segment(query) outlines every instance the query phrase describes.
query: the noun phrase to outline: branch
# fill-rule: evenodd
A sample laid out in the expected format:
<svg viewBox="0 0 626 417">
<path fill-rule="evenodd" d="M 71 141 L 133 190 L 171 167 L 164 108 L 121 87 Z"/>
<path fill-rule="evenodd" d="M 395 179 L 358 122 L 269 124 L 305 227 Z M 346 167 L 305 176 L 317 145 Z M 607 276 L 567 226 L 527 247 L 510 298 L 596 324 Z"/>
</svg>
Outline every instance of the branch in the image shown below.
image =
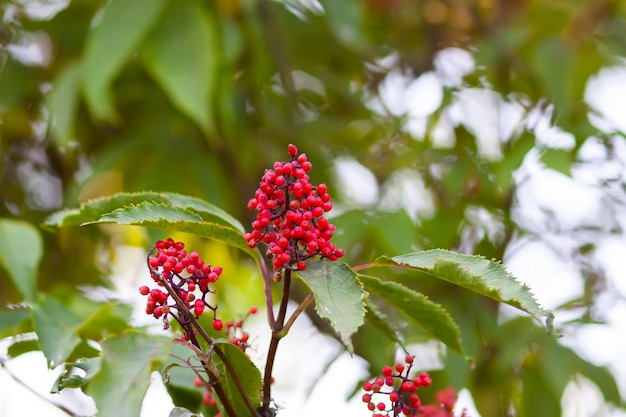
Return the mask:
<svg viewBox="0 0 626 417">
<path fill-rule="evenodd" d="M 79 415 L 63 405 L 55 402 L 35 390 L 15 375 L 6 365 L 6 361 L 4 358 L 0 358 L 0 367 L 4 369 L 11 378 L 17 383 L 23 387 L 42 400 L 58 409 L 63 412 L 72 417 L 79 417 Z"/>
</svg>

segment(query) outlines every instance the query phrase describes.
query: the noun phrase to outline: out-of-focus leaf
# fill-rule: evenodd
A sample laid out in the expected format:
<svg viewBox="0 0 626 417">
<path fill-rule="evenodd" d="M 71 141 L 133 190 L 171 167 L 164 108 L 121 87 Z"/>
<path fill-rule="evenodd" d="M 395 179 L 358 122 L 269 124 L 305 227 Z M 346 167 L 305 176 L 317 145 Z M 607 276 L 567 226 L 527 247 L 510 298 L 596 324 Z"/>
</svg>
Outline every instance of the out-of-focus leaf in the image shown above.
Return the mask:
<svg viewBox="0 0 626 417">
<path fill-rule="evenodd" d="M 40 346 L 36 338 L 27 338 L 21 339 L 19 338 L 7 348 L 7 353 L 10 358 L 14 358 L 28 352 L 36 351 L 40 350 Z"/>
<path fill-rule="evenodd" d="M 225 340 L 216 340 L 215 345 L 219 347 L 227 359 L 239 379 L 244 390 L 247 394 L 252 404 L 256 407 L 260 406 L 261 398 L 262 378 L 259 370 L 239 347 L 232 344 Z M 222 374 L 221 379 L 224 390 L 238 416 L 247 417 L 252 416 L 240 393 L 232 376 L 225 365 L 217 355 L 213 354 L 216 365 Z"/>
<path fill-rule="evenodd" d="M 17 308 L 13 309 L 4 309 L 0 310 L 0 339 L 7 336 L 17 334 L 17 329 L 21 323 L 30 318 L 31 314 L 30 310 L 26 308 Z"/>
<path fill-rule="evenodd" d="M 195 372 L 188 367 L 186 363 L 182 362 L 177 358 L 181 358 L 185 360 L 193 358 L 196 354 L 189 348 L 180 344 L 174 343 L 170 349 L 170 357 L 163 363 L 161 372 L 166 388 L 172 399 L 174 405 L 182 407 L 189 410 L 196 411 L 200 409 L 202 393 L 200 388 L 194 385 Z"/>
<path fill-rule="evenodd" d="M 216 69 L 219 63 L 220 54 L 215 25 L 212 19 L 195 0 L 183 0 L 185 1 L 172 2 L 160 22 L 150 34 L 142 48 L 142 53 L 147 69 L 160 84 L 174 104 L 184 113 L 196 122 L 207 136 L 213 130 L 212 113 L 212 101 L 216 77 Z"/>
<path fill-rule="evenodd" d="M 112 0 L 107 5 L 100 20 L 89 34 L 86 42 L 83 66 L 83 86 L 87 103 L 93 115 L 98 118 L 110 120 L 114 119 L 114 113 L 111 95 L 109 89 L 109 85 L 137 48 L 161 15 L 167 2 L 166 0 Z"/>
<path fill-rule="evenodd" d="M 46 100 L 46 106 L 50 114 L 49 120 L 51 136 L 55 144 L 60 147 L 65 147 L 70 143 L 75 141 L 74 127 L 79 96 L 81 75 L 80 65 L 77 63 L 72 63 L 62 70 L 53 82 L 52 89 Z"/>
<path fill-rule="evenodd" d="M 106 340 L 102 343 L 102 360 L 100 370 L 93 378 L 87 389 L 87 393 L 93 397 L 100 417 L 136 416 L 140 414 L 142 402 L 149 385 L 151 372 L 158 369 L 160 365 L 167 357 L 171 340 L 165 337 L 145 334 L 135 331 L 130 331 Z"/>
<path fill-rule="evenodd" d="M 339 335 L 342 341 L 349 351 L 354 351 L 349 337 L 363 324 L 365 313 L 365 301 L 367 294 L 357 279 L 356 273 L 346 264 L 338 264 L 324 259 L 313 261 L 308 263 L 306 270 L 297 273 L 313 292 L 315 298 L 316 310 L 319 316 L 329 320 L 332 326 Z"/>
<path fill-rule="evenodd" d="M 128 328 L 132 310 L 131 306 L 115 302 L 106 304 L 101 307 L 84 322 L 77 330 L 81 338 L 93 340 L 100 340 L 111 334 L 119 334 Z"/>
<path fill-rule="evenodd" d="M 392 326 L 390 321 L 371 301 L 367 300 L 366 303 L 366 310 L 365 321 L 381 333 L 398 345 L 403 345 L 403 342 L 400 338 L 399 332 Z"/>
<path fill-rule="evenodd" d="M 79 344 L 81 340 L 78 335 L 77 331 L 83 322 L 82 318 L 78 316 L 70 310 L 61 302 L 51 297 L 42 297 L 42 300 L 33 308 L 33 321 L 42 351 L 48 362 L 49 367 L 54 368 L 63 362 L 70 354 L 75 347 Z"/>
<path fill-rule="evenodd" d="M 554 103 L 557 114 L 567 117 L 572 110 L 574 99 L 580 98 L 574 95 L 573 88 L 573 79 L 575 67 L 574 51 L 571 46 L 561 37 L 549 37 L 539 41 L 534 49 L 534 55 L 531 61 L 543 85 L 543 90 L 548 96 L 551 103 Z"/>
<path fill-rule="evenodd" d="M 463 348 L 461 344 L 459 328 L 445 309 L 438 304 L 434 303 L 423 294 L 414 291 L 396 282 L 384 282 L 377 278 L 360 274 L 358 278 L 363 284 L 367 291 L 381 298 L 387 303 L 405 313 L 410 319 L 423 328 L 431 335 L 456 352 L 463 353 Z"/>
<path fill-rule="evenodd" d="M 24 221 L 4 218 L 6 219 L 0 219 L 0 264 L 7 273 L 13 284 L 28 301 L 34 300 L 36 283 L 38 274 L 37 269 L 42 256 L 43 248 L 43 243 L 39 232 L 34 226 L 29 223 Z"/>
<path fill-rule="evenodd" d="M 51 393 L 55 394 L 60 392 L 66 388 L 79 388 L 84 386 L 89 383 L 95 374 L 97 374 L 100 369 L 102 358 L 100 357 L 95 357 L 93 358 L 85 359 L 75 362 L 66 363 L 64 372 L 57 378 L 51 389 Z"/>
<path fill-rule="evenodd" d="M 539 319 L 545 319 L 546 329 L 551 333 L 553 329 L 552 325 L 554 317 L 551 312 L 542 308 L 531 293 L 529 287 L 520 283 L 498 262 L 488 260 L 480 256 L 462 254 L 441 249 L 427 251 L 397 256 L 391 258 L 385 256 L 378 258 L 373 266 L 394 266 L 417 269 L 425 272 L 435 277 L 452 283 L 493 299 L 510 305 L 528 313 Z"/>
<path fill-rule="evenodd" d="M 548 167 L 567 176 L 571 176 L 571 169 L 573 162 L 573 157 L 572 153 L 566 150 L 556 149 L 545 149 L 542 153 L 541 157 L 541 161 Z"/>
<path fill-rule="evenodd" d="M 562 392 L 567 384 L 578 374 L 583 375 L 597 385 L 603 395 L 605 400 L 610 402 L 619 407 L 623 407 L 624 403 L 622 399 L 616 382 L 614 378 L 606 367 L 596 366 L 586 361 L 579 356 L 572 350 L 553 341 L 543 344 L 543 349 L 540 353 L 539 360 L 539 365 L 544 375 L 549 386 L 558 393 Z"/>
<path fill-rule="evenodd" d="M 365 32 L 362 30 L 363 24 L 363 2 L 358 0 L 346 0 L 342 1 L 326 0 L 319 0 L 324 8 L 330 26 L 338 40 L 342 42 L 347 46 L 358 50 L 364 47 Z"/>
</svg>

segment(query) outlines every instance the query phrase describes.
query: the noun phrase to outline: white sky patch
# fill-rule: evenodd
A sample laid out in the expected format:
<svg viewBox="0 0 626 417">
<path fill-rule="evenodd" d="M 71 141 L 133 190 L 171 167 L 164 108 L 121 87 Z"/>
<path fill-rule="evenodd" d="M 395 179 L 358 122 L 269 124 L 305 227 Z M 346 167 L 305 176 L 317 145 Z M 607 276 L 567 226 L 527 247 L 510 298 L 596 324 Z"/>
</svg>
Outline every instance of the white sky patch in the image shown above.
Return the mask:
<svg viewBox="0 0 626 417">
<path fill-rule="evenodd" d="M 626 240 L 623 235 L 606 236 L 607 237 L 596 243 L 596 249 L 594 255 L 595 260 L 596 260 L 606 276 L 620 293 L 622 297 L 626 297 L 626 255 Z"/>
<path fill-rule="evenodd" d="M 407 89 L 404 94 L 404 98 L 408 112 L 411 117 L 418 118 L 427 117 L 440 107 L 443 99 L 443 89 L 436 75 L 432 72 L 426 72 L 409 84 Z"/>
<path fill-rule="evenodd" d="M 602 191 L 594 187 L 578 184 L 571 178 L 550 169 L 543 169 L 527 157 L 521 171 L 526 171 L 517 174 L 518 178 L 524 175 L 529 175 L 519 182 L 517 193 L 518 206 L 514 208 L 513 215 L 514 220 L 524 228 L 535 233 L 541 233 L 549 230 L 568 231 L 583 226 L 606 226 L 606 222 L 611 221 Z"/>
<path fill-rule="evenodd" d="M 426 187 L 420 174 L 414 170 L 407 169 L 394 172 L 388 181 L 382 186 L 383 194 L 379 207 L 384 210 L 395 211 L 399 209 L 405 210 L 414 221 L 420 216 L 428 216 L 434 212 L 434 204 L 432 195 Z"/>
<path fill-rule="evenodd" d="M 491 90 L 474 88 L 462 89 L 457 93 L 455 102 L 449 108 L 451 119 L 466 126 L 468 130 L 475 135 L 480 155 L 488 160 L 499 159 L 502 157 L 500 143 L 500 136 L 498 106 L 501 99 L 499 94 Z"/>
<path fill-rule="evenodd" d="M 383 81 L 379 86 L 379 95 L 384 107 L 386 107 L 392 115 L 400 117 L 407 112 L 407 104 L 403 97 L 406 90 L 413 80 L 412 78 L 402 73 L 401 71 L 394 69 L 389 72 Z"/>
<path fill-rule="evenodd" d="M 626 134 L 626 65 L 605 68 L 599 71 L 598 74 L 590 78 L 587 84 L 585 92 L 585 101 L 602 116 L 603 120 L 600 121 L 598 127 L 606 130 L 611 128 L 620 130 Z M 595 118 L 590 120 L 595 123 L 599 120 Z"/>
<path fill-rule="evenodd" d="M 463 77 L 473 72 L 475 68 L 475 62 L 471 52 L 459 48 L 451 47 L 442 50 L 435 55 L 434 64 L 437 74 L 443 85 L 460 87 L 463 82 Z"/>
<path fill-rule="evenodd" d="M 19 43 L 9 44 L 7 48 L 12 57 L 16 60 L 25 65 L 47 67 L 51 61 L 52 55 L 52 44 L 48 35 L 42 32 L 36 33 L 22 33 L 22 38 Z"/>
<path fill-rule="evenodd" d="M 335 159 L 334 169 L 339 183 L 338 190 L 342 193 L 344 200 L 350 203 L 360 205 L 374 205 L 378 200 L 379 192 L 378 187 L 378 183 L 373 173 L 355 159 L 351 157 L 346 156 Z"/>
<path fill-rule="evenodd" d="M 527 241 L 518 250 L 505 252 L 505 263 L 508 271 L 512 273 L 521 282 L 529 285 L 533 293 L 544 308 L 552 309 L 581 295 L 583 291 L 583 281 L 579 270 L 570 262 L 555 252 L 544 241 Z M 557 315 L 557 320 L 561 319 Z"/>
<path fill-rule="evenodd" d="M 24 11 L 29 18 L 35 20 L 50 20 L 58 13 L 64 9 L 70 4 L 70 0 L 19 0 L 19 3 L 23 4 Z"/>
<path fill-rule="evenodd" d="M 454 415 L 455 417 L 459 417 L 463 414 L 463 410 L 467 410 L 467 415 L 471 417 L 481 417 L 481 415 L 476 408 L 475 403 L 471 394 L 469 390 L 464 388 L 459 391 L 457 403 L 455 404 Z"/>
</svg>

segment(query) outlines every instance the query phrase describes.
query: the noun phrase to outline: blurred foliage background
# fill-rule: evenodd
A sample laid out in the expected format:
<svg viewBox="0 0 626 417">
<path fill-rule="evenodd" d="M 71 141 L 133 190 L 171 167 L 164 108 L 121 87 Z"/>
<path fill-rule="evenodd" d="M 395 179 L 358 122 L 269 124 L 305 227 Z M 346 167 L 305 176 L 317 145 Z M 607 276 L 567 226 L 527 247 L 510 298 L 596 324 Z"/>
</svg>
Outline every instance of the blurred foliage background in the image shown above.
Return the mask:
<svg viewBox="0 0 626 417">
<path fill-rule="evenodd" d="M 67 295 L 84 285 L 110 286 L 110 264 L 120 244 L 148 247 L 159 232 L 120 228 L 74 228 L 52 235 L 38 226 L 53 211 L 117 191 L 172 191 L 207 199 L 248 224 L 253 214 L 245 209 L 264 169 L 286 157 L 286 145 L 293 142 L 314 162 L 313 180 L 328 183 L 337 203 L 337 245 L 346 249 L 346 261 L 354 266 L 379 256 L 440 247 L 502 260 L 522 239 L 541 240 L 547 233 L 567 238 L 569 251 L 564 255 L 580 269 L 584 292 L 555 310 L 567 313 L 568 323 L 558 323 L 563 334 L 603 319 L 595 303 L 610 286 L 591 260 L 599 237 L 622 234 L 620 213 L 626 200 L 621 169 L 595 179 L 593 186 L 610 196 L 604 203 L 609 214 L 584 223 L 563 226 L 556 214 L 539 206 L 540 218 L 530 216 L 518 191 L 530 174 L 525 164 L 569 176 L 587 162 L 580 152 L 591 140 L 602 151 L 593 163 L 620 163 L 624 134 L 587 100 L 588 84 L 603 69 L 623 65 L 626 48 L 626 3 L 615 0 L 214 0 L 17 0 L 0 2 L 0 218 L 25 221 L 36 227 L 44 243 L 37 283 L 38 292 Z M 425 277 L 380 271 L 381 275 L 417 288 L 450 310 L 461 327 L 465 348 L 473 361 L 442 351 L 445 368 L 432 374 L 437 386 L 468 387 L 482 416 L 560 416 L 564 389 L 579 374 L 597 383 L 606 401 L 619 408 L 623 403 L 614 378 L 607 369 L 590 364 L 525 317 L 499 324 L 498 305 L 462 290 Z M 371 362 L 373 372 L 388 362 L 396 347 L 367 325 L 355 337 L 356 352 Z M 9 250 L 2 251 L 5 268 L 0 274 L 0 305 L 22 302 L 23 296 L 9 278 Z M 424 336 L 390 312 L 389 320 L 399 323 L 404 343 L 424 342 Z M 219 264 L 245 262 L 239 253 L 213 245 Z M 312 318 L 322 331 L 333 333 L 313 313 Z M 4 336 L 19 332 L 8 324 L 1 329 Z"/>
</svg>

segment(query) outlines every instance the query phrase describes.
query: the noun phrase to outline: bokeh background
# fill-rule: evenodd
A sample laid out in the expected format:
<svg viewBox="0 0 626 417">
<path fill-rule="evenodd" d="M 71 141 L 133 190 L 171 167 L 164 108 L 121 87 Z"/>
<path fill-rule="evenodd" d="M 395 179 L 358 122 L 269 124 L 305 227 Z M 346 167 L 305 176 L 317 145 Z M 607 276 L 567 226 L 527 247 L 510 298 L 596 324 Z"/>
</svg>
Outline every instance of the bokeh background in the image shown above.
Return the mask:
<svg viewBox="0 0 626 417">
<path fill-rule="evenodd" d="M 438 388 L 451 385 L 464 392 L 482 416 L 620 416 L 626 389 L 626 256 L 626 170 L 626 3 L 615 0 L 179 0 L 4 0 L 0 6 L 0 218 L 27 221 L 42 239 L 43 254 L 38 271 L 37 291 L 70 298 L 76 293 L 131 302 L 142 278 L 141 261 L 159 231 L 128 227 L 69 228 L 53 234 L 38 226 L 51 212 L 119 191 L 174 191 L 208 200 L 248 224 L 254 215 L 245 208 L 265 168 L 286 157 L 286 146 L 293 142 L 314 162 L 313 181 L 328 183 L 335 202 L 336 245 L 346 249 L 346 262 L 355 265 L 383 256 L 438 247 L 498 259 L 533 288 L 541 304 L 555 311 L 560 339 L 551 337 L 536 323 L 481 297 L 427 277 L 380 271 L 382 277 L 405 283 L 445 306 L 460 326 L 469 361 L 429 341 L 402 317 L 383 309 L 399 327 L 403 341 L 423 353 Z M 356 361 L 328 380 L 322 376 L 345 356 L 327 324 L 310 311 L 308 328 L 325 333 L 328 353 L 301 388 L 305 399 L 319 387 L 346 387 L 325 393 L 347 404 L 358 383 L 392 360 L 397 347 L 368 325 L 355 335 Z M 253 303 L 262 304 L 258 275 L 242 254 L 214 243 L 191 240 L 230 273 L 219 292 L 225 312 L 240 313 Z M 17 329 L 1 321 L 8 307 L 23 301 L 11 278 L 5 242 L 0 283 L 0 333 L 4 340 L 0 373 L 20 373 L 10 365 L 37 350 L 36 343 L 16 343 Z M 291 358 L 307 357 L 295 334 L 295 345 L 278 353 Z M 320 401 L 292 403 L 291 415 L 303 415 Z M 13 416 L 11 395 L 0 395 L 0 414 Z M 364 408 L 355 401 L 351 416 Z M 293 299 L 307 295 L 301 287 Z M 145 324 L 137 314 L 134 324 Z"/>
</svg>

